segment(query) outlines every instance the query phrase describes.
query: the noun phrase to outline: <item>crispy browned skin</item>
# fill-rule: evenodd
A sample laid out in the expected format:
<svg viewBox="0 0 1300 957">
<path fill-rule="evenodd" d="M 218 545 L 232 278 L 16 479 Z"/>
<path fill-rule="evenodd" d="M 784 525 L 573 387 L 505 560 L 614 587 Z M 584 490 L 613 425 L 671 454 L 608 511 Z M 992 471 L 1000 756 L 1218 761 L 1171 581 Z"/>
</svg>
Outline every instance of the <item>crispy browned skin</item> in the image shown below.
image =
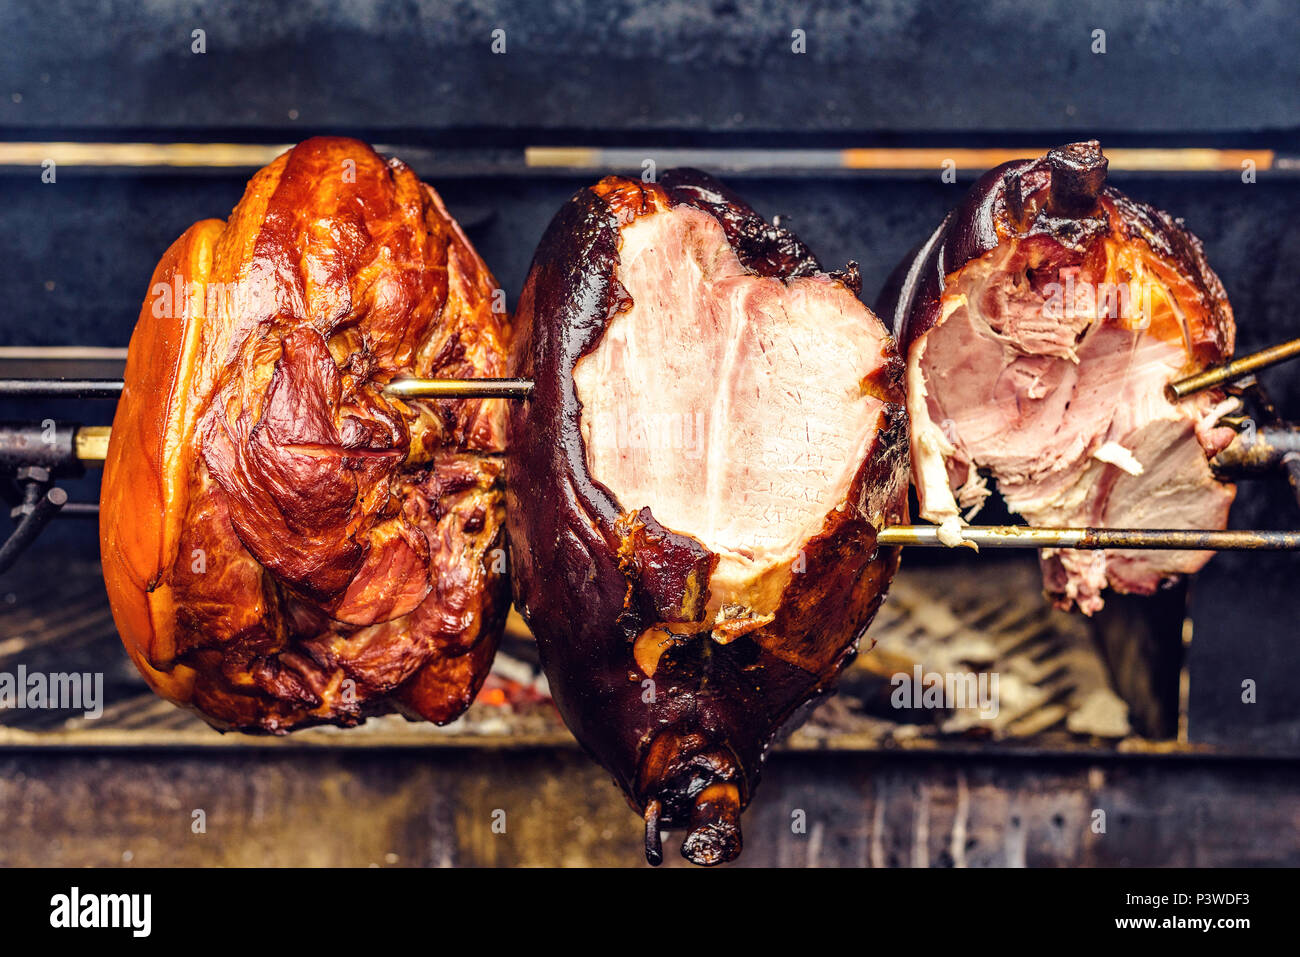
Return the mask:
<svg viewBox="0 0 1300 957">
<path fill-rule="evenodd" d="M 1192 357 L 1201 367 L 1223 361 L 1232 355 L 1235 333 L 1233 315 L 1221 282 L 1209 265 L 1201 242 L 1170 214 L 1133 200 L 1105 182 L 1106 164 L 1097 140 L 1063 146 L 1038 159 L 1008 162 L 985 173 L 926 242 L 907 256 L 889 278 L 876 303 L 876 313 L 892 328 L 905 355 L 938 321 L 940 298 L 951 275 L 1008 240 L 1033 240 L 1027 246 L 1058 265 L 1096 266 L 1103 258 L 1105 242 L 1133 247 L 1187 311 Z M 1181 331 L 1169 330 L 1169 337 L 1181 337 Z"/>
<path fill-rule="evenodd" d="M 872 456 L 858 470 L 843 510 L 833 512 L 805 547 L 806 573 L 789 576 L 775 616 L 725 642 L 703 639 L 677 643 L 649 666 L 637 656 L 638 637 L 665 621 L 707 632 L 704 603 L 717 556 L 695 538 L 663 527 L 646 508 L 631 512 L 589 473 L 573 373 L 576 361 L 597 346 L 611 318 L 629 302 L 616 274 L 621 226 L 650 211 L 685 203 L 708 212 L 722 224 L 728 242 L 750 273 L 784 279 L 822 273 L 811 253 L 789 232 L 772 226 L 717 182 L 693 170 L 666 172 L 655 186 L 612 176 L 574 196 L 557 215 L 540 244 L 517 311 L 511 373 L 535 379 L 533 398 L 511 408 L 509 429 L 508 516 L 515 601 L 536 635 L 554 699 L 574 735 L 614 776 L 633 806 L 647 818 L 647 858 L 659 860 L 658 827 L 688 827 L 682 855 L 700 865 L 732 860 L 740 851 L 739 813 L 752 797 L 767 749 L 783 727 L 793 727 L 832 686 L 876 611 L 898 566 L 898 549 L 876 548 L 877 527 L 906 520 L 906 421 L 901 390 L 902 368 L 895 352 L 873 386 L 888 404 Z M 653 673 L 655 694 L 646 697 L 646 674 Z M 854 271 L 837 281 L 855 283 Z"/>
<path fill-rule="evenodd" d="M 504 373 L 509 318 L 491 310 L 496 282 L 433 191 L 399 161 L 384 159 L 355 139 L 317 138 L 301 144 L 255 175 L 228 222 L 199 221 L 171 246 L 158 266 L 130 344 L 123 395 L 117 410 L 103 480 L 100 533 L 105 579 L 117 627 L 133 660 L 159 695 L 197 710 L 215 727 L 280 732 L 315 723 L 356 724 L 370 714 L 394 710 L 441 723 L 466 709 L 485 677 L 509 602 L 503 564 L 504 493 L 502 483 L 504 412 L 501 400 L 404 401 L 383 395 L 383 384 L 404 376 L 491 377 Z"/>
</svg>

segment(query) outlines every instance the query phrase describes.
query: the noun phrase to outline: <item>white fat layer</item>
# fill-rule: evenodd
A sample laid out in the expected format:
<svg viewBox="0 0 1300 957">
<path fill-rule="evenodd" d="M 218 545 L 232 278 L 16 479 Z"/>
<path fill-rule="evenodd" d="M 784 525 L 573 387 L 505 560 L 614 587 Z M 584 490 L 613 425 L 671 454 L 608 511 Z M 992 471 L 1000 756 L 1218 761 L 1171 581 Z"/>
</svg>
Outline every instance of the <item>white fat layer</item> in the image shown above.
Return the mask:
<svg viewBox="0 0 1300 957">
<path fill-rule="evenodd" d="M 1107 441 L 1093 452 L 1093 457 L 1099 461 L 1111 464 L 1121 469 L 1131 476 L 1140 476 L 1144 471 L 1142 465 L 1130 450 L 1119 443 L 1114 441 Z"/>
<path fill-rule="evenodd" d="M 955 547 L 963 544 L 962 523 L 958 517 L 954 516 L 945 519 L 939 523 L 939 528 L 937 535 L 939 541 L 950 547 Z"/>
<path fill-rule="evenodd" d="M 928 393 L 920 365 L 925 349 L 925 338 L 921 337 L 913 346 L 908 356 L 907 383 L 913 480 L 917 492 L 921 518 L 940 526 L 938 539 L 950 548 L 962 544 L 961 529 L 963 523 L 958 504 L 949 481 L 947 459 L 958 451 L 943 430 L 929 415 Z M 952 311 L 965 303 L 965 296 L 956 296 L 945 302 L 939 322 L 945 320 Z M 977 496 L 972 513 L 978 510 L 988 493 L 986 489 L 983 496 Z"/>
</svg>

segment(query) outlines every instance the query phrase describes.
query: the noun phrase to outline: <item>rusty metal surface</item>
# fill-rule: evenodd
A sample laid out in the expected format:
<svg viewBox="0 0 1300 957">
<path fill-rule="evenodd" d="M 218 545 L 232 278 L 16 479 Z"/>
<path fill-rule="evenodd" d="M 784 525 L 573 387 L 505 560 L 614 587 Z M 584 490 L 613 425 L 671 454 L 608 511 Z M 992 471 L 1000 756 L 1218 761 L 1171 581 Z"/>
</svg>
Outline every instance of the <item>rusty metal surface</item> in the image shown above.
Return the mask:
<svg viewBox="0 0 1300 957">
<path fill-rule="evenodd" d="M 1251 475 L 1266 474 L 1282 467 L 1290 460 L 1300 455 L 1300 429 L 1289 423 L 1284 423 L 1255 426 L 1252 420 L 1250 425 L 1242 428 L 1230 444 L 1211 460 L 1211 465 L 1218 471 L 1228 475 L 1238 474 Z"/>
<path fill-rule="evenodd" d="M 380 866 L 575 865 L 642 866 L 640 824 L 602 772 L 576 752 L 541 750 L 507 754 L 486 752 L 419 754 L 326 752 L 279 755 L 238 752 L 179 756 L 163 762 L 151 755 L 25 754 L 0 757 L 0 865 Z M 1300 769 L 1291 764 L 1218 762 L 1167 766 L 1082 760 L 1037 762 L 786 753 L 770 760 L 763 790 L 745 818 L 746 850 L 738 866 L 1300 865 Z M 202 811 L 205 832 L 195 833 L 196 811 Z"/>
</svg>

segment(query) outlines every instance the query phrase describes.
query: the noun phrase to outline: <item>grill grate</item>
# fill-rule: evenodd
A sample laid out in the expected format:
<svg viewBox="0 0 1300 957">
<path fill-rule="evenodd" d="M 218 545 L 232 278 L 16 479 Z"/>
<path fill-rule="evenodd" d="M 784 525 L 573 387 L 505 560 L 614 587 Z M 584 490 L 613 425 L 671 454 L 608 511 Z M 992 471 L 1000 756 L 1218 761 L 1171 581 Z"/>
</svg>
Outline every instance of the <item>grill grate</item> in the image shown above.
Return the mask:
<svg viewBox="0 0 1300 957">
<path fill-rule="evenodd" d="M 1097 734 L 1114 740 L 1129 733 L 1122 703 L 1113 691 L 1088 623 L 1080 617 L 1054 611 L 1041 599 L 1035 561 L 1001 558 L 962 563 L 960 574 L 942 565 L 904 567 L 871 629 L 878 647 L 857 657 L 843 677 L 841 694 L 824 702 L 789 744 L 798 748 L 864 749 L 984 742 L 1027 743 L 1057 747 L 1080 746 Z M 0 579 L 0 672 L 85 672 L 103 674 L 103 714 L 94 719 L 66 710 L 0 709 L 0 744 L 42 747 L 205 747 L 303 745 L 378 747 L 467 746 L 494 748 L 574 745 L 547 698 L 534 647 L 522 621 L 513 615 L 486 691 L 463 719 L 444 728 L 391 716 L 376 718 L 356 729 L 314 728 L 281 739 L 216 734 L 195 716 L 150 693 L 121 648 L 110 615 L 97 561 L 42 547 Z M 899 673 L 912 676 L 919 665 L 924 673 L 988 672 L 998 674 L 998 717 L 981 721 L 977 708 L 899 711 L 890 707 L 891 681 Z"/>
</svg>

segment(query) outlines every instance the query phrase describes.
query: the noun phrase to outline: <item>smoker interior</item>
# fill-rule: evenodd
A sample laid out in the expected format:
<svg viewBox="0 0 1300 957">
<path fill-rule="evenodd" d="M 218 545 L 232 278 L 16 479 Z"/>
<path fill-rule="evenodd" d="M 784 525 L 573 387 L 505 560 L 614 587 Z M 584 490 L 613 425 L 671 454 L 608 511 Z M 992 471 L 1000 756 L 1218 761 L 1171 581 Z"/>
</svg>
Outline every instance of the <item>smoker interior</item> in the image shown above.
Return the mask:
<svg viewBox="0 0 1300 957">
<path fill-rule="evenodd" d="M 1069 4 L 1011 4 L 961 15 L 929 2 L 811 17 L 807 58 L 786 58 L 789 14 L 719 5 L 671 20 L 616 2 L 597 18 L 551 2 L 458 13 L 452 5 L 380 6 L 369 19 L 340 1 L 265 22 L 236 7 L 211 24 L 208 60 L 188 54 L 189 20 L 174 12 L 91 4 L 71 18 L 0 11 L 0 30 L 17 53 L 0 64 L 0 141 L 289 143 L 316 132 L 358 135 L 405 159 L 438 189 L 514 302 L 545 224 L 569 195 L 608 170 L 526 165 L 527 146 L 610 146 L 669 160 L 675 151 L 709 149 L 713 169 L 762 213 L 792 227 L 830 268 L 857 260 L 868 304 L 902 255 L 927 236 L 981 170 L 879 172 L 753 168 L 748 158 L 768 149 L 926 146 L 1036 148 L 1096 135 L 1105 146 L 1216 147 L 1300 152 L 1294 17 L 1280 4 L 1158 12 L 1111 3 L 1089 18 Z M 1033 555 L 911 552 L 871 635 L 880 643 L 847 671 L 841 691 L 773 753 L 747 823 L 743 865 L 1300 864 L 1300 709 L 1286 691 L 1300 683 L 1292 591 L 1300 555 L 1223 553 L 1193 580 L 1148 599 L 1114 597 L 1093 621 L 1046 608 Z M 442 729 L 387 717 L 346 732 L 320 728 L 281 739 L 223 735 L 149 694 L 121 650 L 107 609 L 92 522 L 59 520 L 0 582 L 0 669 L 104 672 L 105 714 L 96 721 L 53 711 L 0 710 L 0 864 L 638 864 L 638 823 L 606 776 L 582 755 L 546 701 L 527 634 L 514 627 L 487 692 L 462 721 Z M 229 213 L 253 168 L 204 165 L 182 168 L 61 168 L 53 185 L 32 165 L 0 165 L 1 345 L 124 347 L 158 256 L 194 220 Z M 1236 311 L 1240 353 L 1299 335 L 1300 169 L 1281 161 L 1246 185 L 1239 173 L 1113 172 L 1118 188 L 1180 217 L 1203 241 Z M 890 674 L 977 660 L 1018 681 L 998 722 L 890 708 Z M 1241 483 L 1233 528 L 1300 528 L 1300 510 L 1282 479 Z M 0 403 L 0 419 L 110 422 L 109 403 L 47 400 Z M 1300 418 L 1300 369 L 1282 365 L 1262 377 L 1285 417 Z M 1125 727 L 1081 707 L 1094 691 L 1125 703 Z M 98 472 L 63 483 L 74 501 L 97 499 Z M 486 36 L 504 23 L 511 52 L 493 59 Z M 1109 54 L 1088 52 L 1093 19 L 1108 30 Z M 3 364 L 0 375 L 39 374 L 28 360 Z M 204 836 L 189 828 L 198 807 L 210 823 Z M 495 810 L 507 811 L 506 834 L 491 829 Z M 1255 682 L 1255 702 L 1242 702 L 1243 681 Z M 1094 831 L 1095 810 L 1107 812 L 1106 833 Z"/>
</svg>

